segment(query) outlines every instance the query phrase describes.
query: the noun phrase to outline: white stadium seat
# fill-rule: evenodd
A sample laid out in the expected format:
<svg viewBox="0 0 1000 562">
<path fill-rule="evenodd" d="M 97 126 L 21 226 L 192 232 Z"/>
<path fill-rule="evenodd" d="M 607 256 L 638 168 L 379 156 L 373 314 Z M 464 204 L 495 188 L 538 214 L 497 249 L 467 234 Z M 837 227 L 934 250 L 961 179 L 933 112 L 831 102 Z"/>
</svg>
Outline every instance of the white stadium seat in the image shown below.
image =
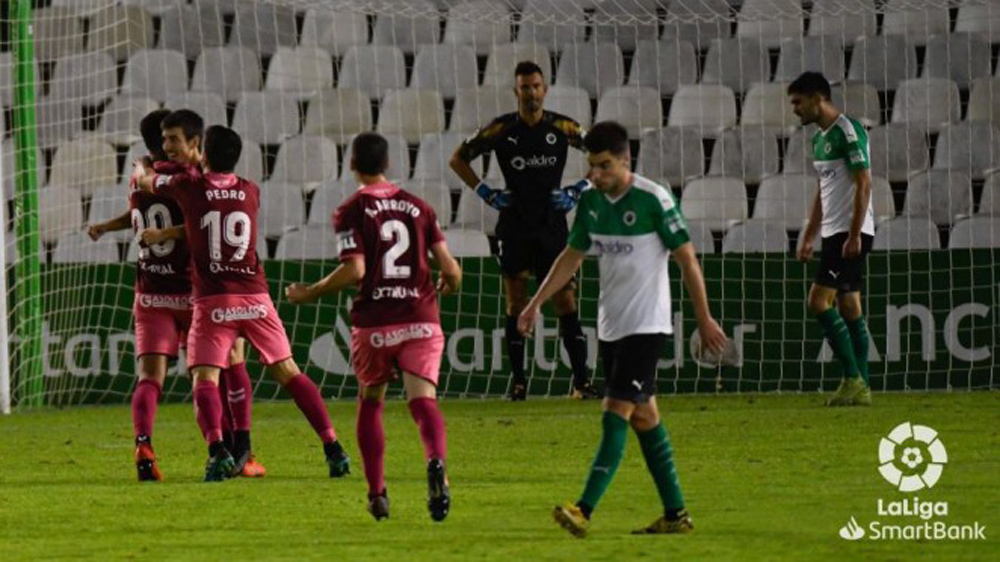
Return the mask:
<svg viewBox="0 0 1000 562">
<path fill-rule="evenodd" d="M 83 226 L 83 211 L 79 191 L 71 187 L 61 186 L 51 186 L 40 189 L 39 200 L 45 203 L 39 205 L 38 215 L 40 238 L 43 243 L 52 243 L 64 234 L 81 230 Z"/>
<path fill-rule="evenodd" d="M 302 134 L 324 136 L 339 144 L 344 144 L 355 135 L 372 129 L 373 123 L 371 101 L 368 95 L 361 90 L 352 88 L 340 88 L 321 92 L 310 100 Z"/>
<path fill-rule="evenodd" d="M 873 174 L 886 177 L 893 182 L 903 182 L 913 173 L 926 170 L 930 165 L 926 136 L 923 130 L 903 124 L 889 124 L 884 126 L 876 127 L 869 131 L 869 138 L 871 170 Z"/>
<path fill-rule="evenodd" d="M 241 95 L 234 114 L 232 128 L 245 139 L 265 144 L 278 144 L 298 134 L 300 124 L 299 109 L 296 101 L 280 92 L 263 91 L 261 92 L 246 92 Z"/>
<path fill-rule="evenodd" d="M 323 48 L 333 56 L 342 56 L 351 46 L 366 44 L 368 40 L 368 26 L 367 17 L 364 13 L 347 10 L 311 9 L 306 10 L 304 17 L 302 35 L 300 42 L 300 46 L 317 47 Z"/>
<path fill-rule="evenodd" d="M 787 232 L 782 224 L 760 219 L 752 219 L 729 228 L 722 241 L 722 253 L 787 253 L 789 249 Z"/>
<path fill-rule="evenodd" d="M 444 101 L 436 90 L 406 89 L 388 91 L 381 105 L 377 131 L 384 135 L 399 135 L 409 144 L 418 144 L 423 134 L 443 132 L 445 124 Z"/>
<path fill-rule="evenodd" d="M 156 49 L 145 49 L 137 52 L 129 58 L 125 71 L 121 90 L 123 94 L 146 96 L 159 102 L 163 102 L 167 95 L 186 92 L 188 88 L 187 63 L 183 54 L 179 51 Z"/>
<path fill-rule="evenodd" d="M 803 6 L 800 0 L 744 0 L 737 16 L 737 38 L 750 38 L 758 40 L 767 48 L 777 48 L 784 39 L 796 39 L 801 40 L 804 30 Z"/>
<path fill-rule="evenodd" d="M 430 89 L 437 90 L 443 98 L 455 98 L 458 92 L 463 89 L 476 87 L 478 83 L 478 71 L 475 51 L 469 46 L 454 44 L 422 45 L 416 54 L 410 87 L 417 89 Z"/>
<path fill-rule="evenodd" d="M 930 218 L 936 225 L 943 226 L 953 224 L 958 217 L 971 215 L 973 208 L 972 185 L 967 173 L 951 170 L 934 169 L 910 176 L 904 205 L 903 214 L 907 216 Z"/>
<path fill-rule="evenodd" d="M 697 57 L 693 43 L 668 37 L 661 41 L 655 40 L 644 40 L 639 42 L 633 55 L 628 84 L 653 87 L 665 95 L 674 94 L 681 85 L 696 84 L 698 73 Z"/>
<path fill-rule="evenodd" d="M 392 0 L 382 4 L 376 17 L 373 33 L 373 44 L 392 45 L 399 47 L 407 54 L 415 53 L 417 48 L 421 45 L 438 43 L 440 24 L 439 19 L 429 16 L 437 13 L 436 7 L 430 2 L 426 0 Z"/>
<path fill-rule="evenodd" d="M 881 223 L 876 230 L 873 246 L 873 250 L 935 250 L 941 247 L 939 232 L 935 224 L 926 218 L 901 216 Z"/>
<path fill-rule="evenodd" d="M 116 184 L 118 175 L 117 170 L 117 158 L 115 149 L 105 141 L 93 137 L 73 141 L 59 145 L 56 149 L 48 184 L 51 187 L 67 187 L 76 189 L 84 195 L 91 195 L 102 187 Z"/>
<path fill-rule="evenodd" d="M 490 122 L 494 118 L 502 114 L 517 111 L 517 102 L 515 96 L 509 87 L 487 86 L 482 86 L 478 88 L 460 91 L 456 99 L 449 127 L 449 131 L 467 134 Z"/>
<path fill-rule="evenodd" d="M 278 242 L 274 258 L 280 260 L 329 260 L 338 258 L 338 247 L 335 233 L 329 224 L 308 227 L 287 233 Z"/>
<path fill-rule="evenodd" d="M 622 86 L 607 90 L 599 99 L 595 121 L 615 120 L 627 129 L 630 139 L 638 139 L 646 130 L 657 129 L 663 126 L 663 120 L 662 107 L 659 94 L 654 88 L 635 86 Z"/>
<path fill-rule="evenodd" d="M 763 178 L 777 173 L 780 165 L 777 137 L 774 132 L 758 128 L 735 128 L 726 130 L 713 146 L 709 175 L 739 177 L 749 184 L 759 184 Z"/>
<path fill-rule="evenodd" d="M 118 146 L 127 146 L 141 139 L 139 128 L 142 119 L 149 113 L 159 108 L 159 104 L 155 101 L 144 96 L 121 95 L 113 99 L 104 109 L 98 131 L 106 140 Z"/>
<path fill-rule="evenodd" d="M 329 53 L 318 47 L 279 47 L 270 62 L 264 87 L 265 91 L 274 91 L 301 101 L 315 95 L 319 92 L 333 87 L 333 63 Z"/>
<path fill-rule="evenodd" d="M 305 191 L 312 191 L 320 183 L 337 177 L 338 169 L 337 147 L 332 141 L 324 137 L 312 136 L 300 136 L 285 141 L 281 146 L 276 157 L 274 170 L 269 180 L 299 185 Z"/>
<path fill-rule="evenodd" d="M 960 118 L 960 99 L 958 85 L 949 79 L 923 78 L 905 80 L 899 84 L 894 101 L 892 116 L 892 123 L 906 123 L 935 132 L 948 124 L 958 122 Z"/>
<path fill-rule="evenodd" d="M 616 43 L 601 43 L 587 42 L 572 45 L 566 48 L 561 55 L 556 74 L 556 85 L 577 86 L 587 91 L 591 98 L 598 98 L 609 89 L 622 85 L 625 73 L 621 50 Z"/>
<path fill-rule="evenodd" d="M 638 172 L 650 178 L 664 178 L 672 185 L 682 185 L 687 179 L 703 176 L 704 158 L 702 139 L 697 130 L 689 128 L 667 127 L 646 132 L 641 136 L 637 168 Z"/>
<path fill-rule="evenodd" d="M 261 193 L 258 232 L 268 238 L 276 238 L 291 230 L 301 227 L 305 224 L 305 211 L 301 188 L 296 185 L 290 185 L 278 182 L 266 182 L 260 186 Z"/>
<path fill-rule="evenodd" d="M 816 178 L 808 175 L 776 175 L 763 180 L 758 191 L 754 210 L 753 218 L 775 223 L 788 230 L 797 230 L 803 227 L 811 212 L 818 185 Z"/>
<path fill-rule="evenodd" d="M 387 45 L 356 45 L 348 49 L 341 64 L 339 75 L 339 87 L 360 89 L 372 98 L 380 99 L 385 91 L 392 89 L 401 89 L 406 87 L 406 75 L 404 54 L 398 47 Z"/>
<path fill-rule="evenodd" d="M 690 85 L 679 88 L 671 102 L 668 119 L 668 125 L 679 127 L 692 127 L 698 129 L 703 136 L 714 136 L 719 134 L 724 130 L 736 124 L 737 117 L 735 93 L 729 87 L 718 85 Z"/>
<path fill-rule="evenodd" d="M 709 177 L 693 180 L 684 186 L 681 201 L 682 214 L 690 221 L 701 221 L 712 230 L 724 230 L 732 223 L 743 221 L 748 218 L 748 204 L 745 186 L 741 180 L 734 178 Z"/>
<path fill-rule="evenodd" d="M 487 237 L 483 232 L 476 230 L 452 229 L 446 229 L 444 233 L 449 250 L 452 255 L 457 258 L 470 257 L 489 257 L 491 253 L 489 241 Z"/>
<path fill-rule="evenodd" d="M 503 0 L 473 0 L 461 2 L 449 8 L 443 40 L 445 44 L 470 45 L 477 55 L 488 55 L 493 46 L 506 44 L 511 41 L 512 17 L 507 5 Z"/>
<path fill-rule="evenodd" d="M 948 245 L 949 249 L 966 248 L 1000 248 L 1000 218 L 989 216 L 978 216 L 963 220 L 955 224 L 951 231 Z"/>
<path fill-rule="evenodd" d="M 236 102 L 242 93 L 261 90 L 261 70 L 259 56 L 249 49 L 241 47 L 219 47 L 217 48 L 205 48 L 198 58 L 195 67 L 191 85 L 191 91 L 206 91 L 218 93 L 228 102 Z"/>
</svg>

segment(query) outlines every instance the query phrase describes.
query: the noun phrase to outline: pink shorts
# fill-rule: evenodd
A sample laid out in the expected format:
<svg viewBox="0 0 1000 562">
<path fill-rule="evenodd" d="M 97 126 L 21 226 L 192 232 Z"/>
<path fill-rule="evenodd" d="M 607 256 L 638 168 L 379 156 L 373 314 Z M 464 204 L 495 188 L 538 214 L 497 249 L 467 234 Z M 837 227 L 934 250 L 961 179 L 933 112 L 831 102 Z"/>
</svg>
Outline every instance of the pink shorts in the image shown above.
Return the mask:
<svg viewBox="0 0 1000 562">
<path fill-rule="evenodd" d="M 414 323 L 365 328 L 352 328 L 351 347 L 351 358 L 353 367 L 361 385 L 365 387 L 381 385 L 397 378 L 399 369 L 427 380 L 437 386 L 441 359 L 445 341 L 440 325 L 431 323 Z"/>
<path fill-rule="evenodd" d="M 177 357 L 179 349 L 184 349 L 188 330 L 191 324 L 193 299 L 190 294 L 152 294 L 136 293 L 134 301 L 135 357 L 153 354 Z"/>
<path fill-rule="evenodd" d="M 268 293 L 247 295 L 215 295 L 195 299 L 193 318 L 188 337 L 188 367 L 205 366 L 224 368 L 229 364 L 229 351 L 238 337 L 244 337 L 259 351 L 263 365 L 272 365 L 292 357 L 290 346 L 284 327 Z"/>
</svg>

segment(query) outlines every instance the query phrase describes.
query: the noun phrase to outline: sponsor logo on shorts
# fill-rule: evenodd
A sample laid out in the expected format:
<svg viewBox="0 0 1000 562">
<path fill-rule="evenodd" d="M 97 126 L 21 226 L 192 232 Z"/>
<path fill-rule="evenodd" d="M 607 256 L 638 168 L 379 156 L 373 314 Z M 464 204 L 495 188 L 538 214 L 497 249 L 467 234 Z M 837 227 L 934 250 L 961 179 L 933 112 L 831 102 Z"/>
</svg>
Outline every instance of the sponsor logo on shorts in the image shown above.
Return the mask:
<svg viewBox="0 0 1000 562">
<path fill-rule="evenodd" d="M 257 305 L 219 308 L 212 309 L 210 314 L 213 322 L 219 323 L 243 320 L 255 320 L 265 318 L 268 314 L 268 307 L 264 304 L 255 304 Z"/>
<path fill-rule="evenodd" d="M 139 294 L 138 299 L 139 305 L 144 308 L 163 308 L 175 310 L 189 310 L 193 304 L 193 297 L 190 295 L 157 295 Z"/>
<path fill-rule="evenodd" d="M 432 338 L 435 334 L 434 325 L 430 324 L 415 324 L 408 326 L 388 331 L 372 333 L 369 337 L 369 342 L 371 346 L 377 348 L 388 347 L 392 347 L 411 340 L 426 339 Z"/>
</svg>

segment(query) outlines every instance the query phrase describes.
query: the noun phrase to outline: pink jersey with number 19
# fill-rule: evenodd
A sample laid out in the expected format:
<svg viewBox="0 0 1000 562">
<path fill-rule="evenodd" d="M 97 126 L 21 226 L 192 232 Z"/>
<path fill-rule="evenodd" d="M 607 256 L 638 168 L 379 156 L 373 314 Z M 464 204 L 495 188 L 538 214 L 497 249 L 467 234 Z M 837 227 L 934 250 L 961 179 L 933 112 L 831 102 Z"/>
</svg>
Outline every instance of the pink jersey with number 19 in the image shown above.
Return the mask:
<svg viewBox="0 0 1000 562">
<path fill-rule="evenodd" d="M 174 199 L 179 205 L 185 218 L 185 231 L 193 263 L 193 296 L 197 298 L 214 295 L 247 295 L 268 293 L 268 287 L 262 266 L 257 255 L 257 223 L 259 208 L 259 189 L 256 184 L 230 173 L 205 173 L 193 167 L 173 175 L 156 175 L 153 182 L 154 191 Z"/>
<path fill-rule="evenodd" d="M 365 185 L 349 198 L 335 211 L 333 220 L 338 239 L 340 260 L 355 256 L 364 257 L 365 275 L 352 306 L 351 314 L 353 327 L 370 327 L 412 323 L 440 323 L 436 292 L 427 258 L 430 247 L 444 240 L 433 209 L 420 198 L 389 183 Z"/>
</svg>

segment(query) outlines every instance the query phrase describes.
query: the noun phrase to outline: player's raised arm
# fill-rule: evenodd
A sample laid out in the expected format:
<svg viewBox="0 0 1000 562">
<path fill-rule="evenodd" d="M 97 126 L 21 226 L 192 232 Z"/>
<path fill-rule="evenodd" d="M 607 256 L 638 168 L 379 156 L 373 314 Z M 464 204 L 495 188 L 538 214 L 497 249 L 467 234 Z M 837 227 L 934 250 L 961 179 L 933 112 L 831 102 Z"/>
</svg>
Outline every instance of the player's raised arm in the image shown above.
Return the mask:
<svg viewBox="0 0 1000 562">
<path fill-rule="evenodd" d="M 568 245 L 560 254 L 540 287 L 518 318 L 518 328 L 521 333 L 527 336 L 531 333 L 539 310 L 542 304 L 548 300 L 557 292 L 566 286 L 580 267 L 587 253 Z"/>
<path fill-rule="evenodd" d="M 125 230 L 131 228 L 131 213 L 127 211 L 117 217 L 110 219 L 106 221 L 88 225 L 86 228 L 86 232 L 91 239 L 97 241 L 104 233 Z"/>
<path fill-rule="evenodd" d="M 442 241 L 432 246 L 430 250 L 435 260 L 439 264 L 440 270 L 440 276 L 436 287 L 438 291 L 445 295 L 449 295 L 458 291 L 460 287 L 462 278 L 462 271 L 460 266 L 451 254 L 447 246 L 447 243 Z"/>
</svg>

